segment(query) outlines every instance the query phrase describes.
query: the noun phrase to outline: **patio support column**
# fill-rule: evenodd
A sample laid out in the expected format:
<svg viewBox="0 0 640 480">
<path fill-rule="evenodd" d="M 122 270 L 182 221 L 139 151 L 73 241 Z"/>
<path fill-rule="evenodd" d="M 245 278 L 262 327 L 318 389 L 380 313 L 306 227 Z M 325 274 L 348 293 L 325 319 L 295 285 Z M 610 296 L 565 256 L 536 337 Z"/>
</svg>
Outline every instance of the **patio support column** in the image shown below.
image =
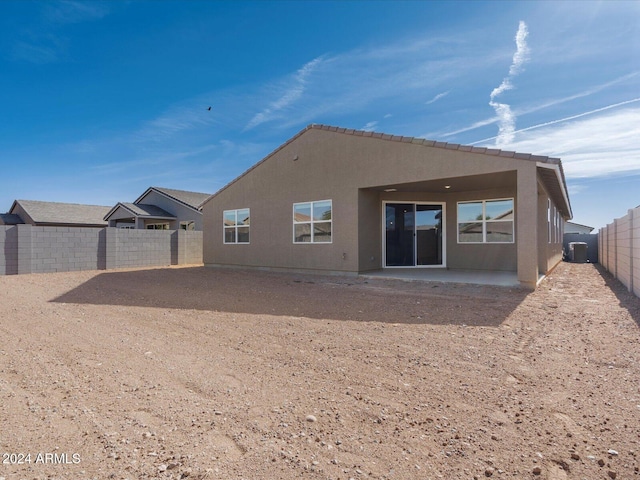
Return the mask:
<svg viewBox="0 0 640 480">
<path fill-rule="evenodd" d="M 517 194 L 516 227 L 517 270 L 519 283 L 526 288 L 535 289 L 538 281 L 538 238 L 537 234 L 538 214 L 537 170 L 536 165 L 533 163 L 518 169 L 517 174 Z"/>
</svg>

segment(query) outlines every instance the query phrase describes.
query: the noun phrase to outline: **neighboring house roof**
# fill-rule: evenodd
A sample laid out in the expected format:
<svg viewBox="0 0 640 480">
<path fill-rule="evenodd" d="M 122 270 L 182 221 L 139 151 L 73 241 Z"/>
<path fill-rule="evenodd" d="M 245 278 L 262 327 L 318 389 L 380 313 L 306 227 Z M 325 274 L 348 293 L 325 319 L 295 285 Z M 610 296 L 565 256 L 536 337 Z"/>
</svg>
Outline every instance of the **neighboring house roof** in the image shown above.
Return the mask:
<svg viewBox="0 0 640 480">
<path fill-rule="evenodd" d="M 566 225 L 569 226 L 573 226 L 577 227 L 581 229 L 588 229 L 589 231 L 590 232 L 594 230 L 594 227 L 589 226 L 572 222 L 566 222 Z"/>
<path fill-rule="evenodd" d="M 106 226 L 106 222 L 103 219 L 104 215 L 109 211 L 110 207 L 106 206 L 102 206 L 79 204 L 26 200 L 15 200 L 11 208 L 9 213 L 13 213 L 16 207 L 20 207 L 29 218 L 22 218 L 29 223 L 33 222 L 36 225 L 58 225 L 81 226 Z"/>
<path fill-rule="evenodd" d="M 177 218 L 174 215 L 159 207 L 154 205 L 143 204 L 127 203 L 120 202 L 113 206 L 104 217 L 104 221 L 108 221 L 109 217 L 119 208 L 122 208 L 129 212 L 136 217 L 154 218 L 173 219 Z"/>
<path fill-rule="evenodd" d="M 358 130 L 318 124 L 310 124 L 243 173 L 216 192 L 205 199 L 199 206 L 200 209 L 211 199 L 236 182 L 284 148 L 312 129 L 321 130 L 347 135 L 366 137 L 398 142 L 472 153 L 524 160 L 537 162 L 540 175 L 543 181 L 567 218 L 572 218 L 572 213 L 567 191 L 567 187 L 561 160 L 557 158 L 510 151 L 442 142 L 433 141 L 415 137 L 400 136 L 368 131 Z"/>
<path fill-rule="evenodd" d="M 0 225 L 13 225 L 22 224 L 24 223 L 19 215 L 15 214 L 5 213 L 1 214 L 0 215 Z"/>
<path fill-rule="evenodd" d="M 199 210 L 199 206 L 211 195 L 207 193 L 194 192 L 160 187 L 150 187 L 137 199 L 133 203 L 138 204 L 152 191 L 154 191 L 195 210 Z"/>
</svg>

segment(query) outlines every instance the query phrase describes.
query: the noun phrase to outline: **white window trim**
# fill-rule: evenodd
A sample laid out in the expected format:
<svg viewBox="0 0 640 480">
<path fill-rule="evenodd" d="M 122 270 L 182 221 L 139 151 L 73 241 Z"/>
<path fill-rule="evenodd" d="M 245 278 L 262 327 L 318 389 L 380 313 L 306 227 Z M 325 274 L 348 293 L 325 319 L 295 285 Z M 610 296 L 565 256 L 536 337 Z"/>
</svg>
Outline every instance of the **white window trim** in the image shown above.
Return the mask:
<svg viewBox="0 0 640 480">
<path fill-rule="evenodd" d="M 223 210 L 223 244 L 232 245 L 249 245 L 251 240 L 251 230 L 250 225 L 238 225 L 238 211 L 242 211 L 246 210 L 249 214 L 249 218 L 251 218 L 250 208 L 241 208 L 237 209 Z M 238 241 L 238 235 L 237 228 L 249 228 L 249 242 L 242 242 Z M 233 212 L 235 219 L 235 225 L 229 226 L 225 225 L 225 215 L 230 212 Z M 234 237 L 236 241 L 232 242 L 226 242 L 226 231 L 234 229 L 235 233 Z"/>
<path fill-rule="evenodd" d="M 438 269 L 447 268 L 447 223 L 446 202 L 431 201 L 426 201 L 384 200 L 382 204 L 381 216 L 382 220 L 382 227 L 381 231 L 382 237 L 382 264 L 384 269 L 405 269 L 409 268 L 416 269 Z M 442 264 L 436 265 L 393 266 L 386 265 L 387 261 L 386 254 L 386 221 L 385 214 L 387 204 L 396 204 L 398 203 L 414 204 L 414 206 L 423 205 L 440 205 L 442 208 Z M 414 241 L 414 259 L 417 254 L 418 246 Z"/>
<path fill-rule="evenodd" d="M 512 198 L 495 198 L 476 200 L 461 201 L 457 202 L 456 215 L 458 216 L 460 204 L 475 203 L 482 203 L 482 213 L 483 219 L 475 222 L 460 222 L 460 218 L 456 218 L 456 227 L 457 243 L 461 245 L 470 245 L 515 244 L 515 231 L 516 213 L 515 198 L 511 197 Z M 512 225 L 512 241 L 492 242 L 488 242 L 486 238 L 487 233 L 486 228 L 486 222 L 510 222 Z M 505 219 L 486 219 L 486 202 L 502 201 L 506 200 L 511 200 L 513 203 L 513 219 L 503 220 Z M 462 223 L 482 223 L 482 242 L 460 242 L 460 230 L 459 225 Z"/>
<path fill-rule="evenodd" d="M 292 242 L 297 245 L 311 244 L 322 245 L 329 245 L 333 243 L 333 208 L 332 199 L 324 199 L 326 200 L 321 200 L 301 202 L 294 203 L 292 207 L 292 217 L 293 221 L 292 234 Z M 314 241 L 314 225 L 317 223 L 329 223 L 331 230 L 331 240 L 328 242 L 318 242 Z M 331 210 L 331 220 L 314 220 L 313 215 L 313 204 L 322 202 L 329 202 Z M 295 234 L 295 225 L 310 224 L 311 241 L 307 242 L 297 242 Z M 310 221 L 298 222 L 295 218 L 295 206 L 309 204 L 311 206 L 310 211 L 311 209 Z"/>
</svg>

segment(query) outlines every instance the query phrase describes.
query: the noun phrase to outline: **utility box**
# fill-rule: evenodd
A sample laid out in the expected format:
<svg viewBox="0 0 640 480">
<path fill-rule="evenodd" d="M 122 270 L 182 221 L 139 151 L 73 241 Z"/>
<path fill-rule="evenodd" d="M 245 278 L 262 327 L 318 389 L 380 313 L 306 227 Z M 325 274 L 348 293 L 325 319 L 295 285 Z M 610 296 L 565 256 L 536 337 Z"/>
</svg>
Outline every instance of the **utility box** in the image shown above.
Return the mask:
<svg viewBox="0 0 640 480">
<path fill-rule="evenodd" d="M 569 258 L 571 262 L 576 263 L 588 263 L 587 249 L 587 243 L 583 242 L 570 242 L 569 245 Z"/>
</svg>

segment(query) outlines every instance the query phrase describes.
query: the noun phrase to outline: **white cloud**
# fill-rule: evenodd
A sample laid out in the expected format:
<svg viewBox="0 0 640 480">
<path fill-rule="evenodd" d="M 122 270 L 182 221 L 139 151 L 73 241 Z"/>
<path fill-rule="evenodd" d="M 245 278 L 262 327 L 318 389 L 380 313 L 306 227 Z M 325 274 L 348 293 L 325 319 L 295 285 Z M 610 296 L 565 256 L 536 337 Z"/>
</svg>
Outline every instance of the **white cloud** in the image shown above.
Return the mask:
<svg viewBox="0 0 640 480">
<path fill-rule="evenodd" d="M 371 121 L 367 123 L 361 128 L 361 130 L 366 131 L 374 131 L 378 123 L 377 121 Z"/>
<path fill-rule="evenodd" d="M 49 40 L 18 40 L 12 45 L 11 58 L 14 60 L 23 60 L 39 65 L 56 62 L 64 49 L 61 46 L 61 41 L 57 40 L 53 42 Z"/>
<path fill-rule="evenodd" d="M 448 95 L 451 92 L 449 91 L 445 91 L 447 92 L 440 93 L 436 95 L 430 100 L 426 102 L 427 105 L 432 104 L 437 101 Z"/>
<path fill-rule="evenodd" d="M 42 64 L 53 63 L 65 58 L 67 54 L 69 39 L 59 32 L 65 25 L 100 19 L 109 13 L 109 9 L 106 3 L 97 1 L 90 2 L 86 1 L 60 0 L 43 3 L 41 11 L 42 17 L 36 27 L 31 26 L 23 29 L 19 38 L 15 39 L 11 47 L 11 56 L 12 60 L 26 61 L 36 64 Z"/>
<path fill-rule="evenodd" d="M 297 71 L 286 88 L 285 92 L 262 111 L 254 115 L 245 128 L 246 131 L 274 118 L 274 114 L 288 107 L 301 98 L 305 90 L 308 78 L 311 74 L 318 66 L 322 61 L 322 57 L 319 57 L 306 64 Z"/>
<path fill-rule="evenodd" d="M 640 119 L 640 108 L 624 108 L 585 119 L 569 121 L 551 126 L 551 122 L 536 129 L 529 129 L 518 134 L 518 140 L 502 146 L 506 149 L 561 158 L 567 178 L 588 178 L 640 173 Z"/>
<path fill-rule="evenodd" d="M 194 129 L 200 127 L 205 127 L 214 123 L 217 117 L 215 111 L 209 111 L 205 108 L 206 102 L 200 99 L 193 99 L 173 106 L 157 117 L 147 122 L 134 136 L 140 140 L 161 140 L 177 133 Z"/>
<path fill-rule="evenodd" d="M 640 72 L 636 71 L 622 76 L 608 82 L 603 83 L 569 96 L 547 100 L 537 104 L 515 110 L 515 117 L 521 117 L 533 113 L 558 105 L 582 98 L 590 96 L 629 80 L 632 80 L 640 75 Z M 453 136 L 480 128 L 495 123 L 500 120 L 498 116 L 497 116 L 475 122 L 471 125 L 447 132 L 438 134 L 438 138 L 444 138 Z M 491 140 L 495 140 L 498 136 L 493 136 L 469 144 L 472 145 L 485 143 Z M 590 112 L 579 114 L 584 116 Z M 522 130 L 515 130 L 516 134 Z M 569 119 L 558 120 L 565 121 Z M 611 108 L 611 106 L 603 108 Z M 529 129 L 534 127 L 528 127 Z"/>
<path fill-rule="evenodd" d="M 527 59 L 529 50 L 526 41 L 528 34 L 527 26 L 524 21 L 520 21 L 518 30 L 515 38 L 516 42 L 516 48 L 508 76 L 503 79 L 502 83 L 491 92 L 489 104 L 494 108 L 498 117 L 499 132 L 496 141 L 496 146 L 501 146 L 512 141 L 515 129 L 515 117 L 509 105 L 505 103 L 500 103 L 495 101 L 496 97 L 506 91 L 514 88 L 512 80 L 522 69 L 523 65 Z"/>
<path fill-rule="evenodd" d="M 517 134 L 540 128 L 549 126 L 560 123 L 568 122 L 568 121 L 602 112 L 608 110 L 640 101 L 640 97 L 637 98 L 621 102 L 585 112 L 584 112 L 560 119 L 553 120 L 545 122 L 514 131 L 514 134 Z M 489 141 L 495 140 L 498 137 L 490 137 L 474 142 L 468 144 L 471 145 L 483 144 Z M 478 122 L 478 126 L 480 126 L 481 122 Z M 487 122 L 484 123 L 486 126 Z"/>
<path fill-rule="evenodd" d="M 44 4 L 43 13 L 46 19 L 54 23 L 65 24 L 77 23 L 99 19 L 105 16 L 109 13 L 109 9 L 106 3 L 98 1 L 86 1 L 61 0 Z"/>
</svg>

